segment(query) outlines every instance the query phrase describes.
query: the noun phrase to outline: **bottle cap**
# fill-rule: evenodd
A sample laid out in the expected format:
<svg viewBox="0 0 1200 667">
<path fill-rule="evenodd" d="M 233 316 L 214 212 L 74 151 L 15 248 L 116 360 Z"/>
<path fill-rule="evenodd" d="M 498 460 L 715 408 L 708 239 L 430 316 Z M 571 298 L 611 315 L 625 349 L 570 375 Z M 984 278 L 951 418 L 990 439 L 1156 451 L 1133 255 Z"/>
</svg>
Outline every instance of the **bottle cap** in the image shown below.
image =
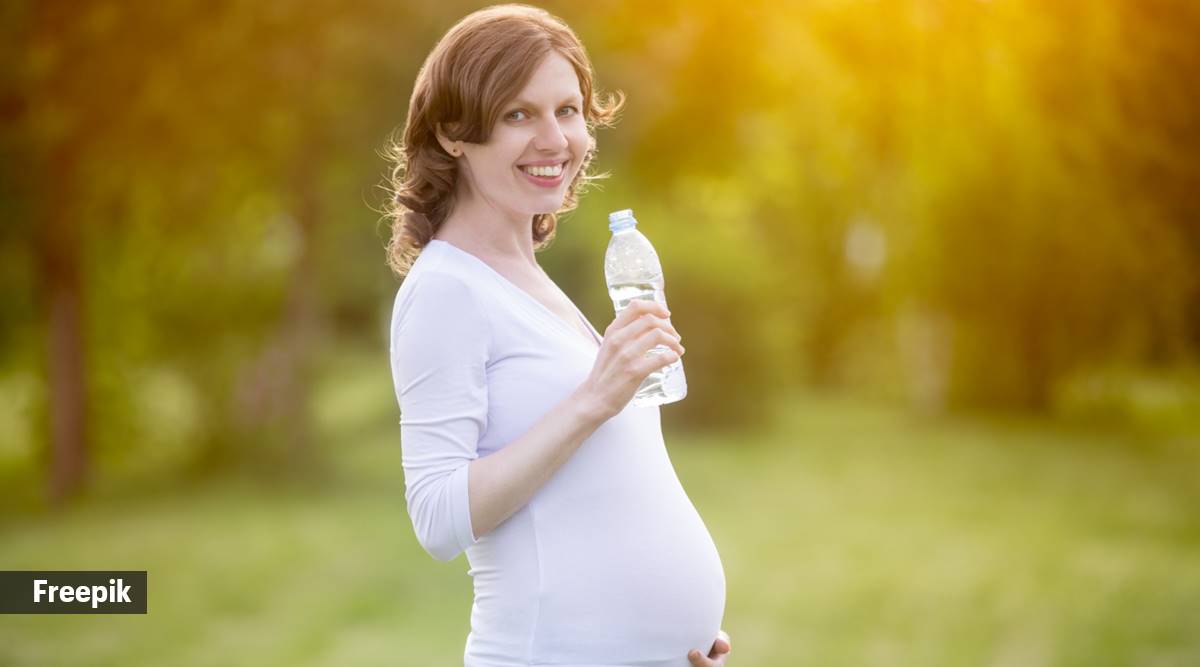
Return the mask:
<svg viewBox="0 0 1200 667">
<path fill-rule="evenodd" d="M 632 209 L 625 209 L 609 213 L 609 229 L 614 232 L 636 226 L 637 222 L 633 215 Z"/>
</svg>

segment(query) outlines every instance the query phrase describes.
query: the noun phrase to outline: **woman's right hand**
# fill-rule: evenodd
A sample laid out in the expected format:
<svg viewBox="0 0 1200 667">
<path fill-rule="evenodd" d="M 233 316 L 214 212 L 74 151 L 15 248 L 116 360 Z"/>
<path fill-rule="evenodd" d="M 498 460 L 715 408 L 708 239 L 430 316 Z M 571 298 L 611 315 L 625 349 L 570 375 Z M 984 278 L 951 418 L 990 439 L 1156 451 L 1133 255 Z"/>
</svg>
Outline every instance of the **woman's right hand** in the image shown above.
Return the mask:
<svg viewBox="0 0 1200 667">
<path fill-rule="evenodd" d="M 583 387 L 591 395 L 607 417 L 614 416 L 625 408 L 641 384 L 650 373 L 676 361 L 684 354 L 685 350 L 680 343 L 680 336 L 669 321 L 669 312 L 663 304 L 649 300 L 633 300 L 607 327 L 593 368 Z M 674 350 L 666 353 L 647 355 L 646 352 L 661 344 Z"/>
</svg>

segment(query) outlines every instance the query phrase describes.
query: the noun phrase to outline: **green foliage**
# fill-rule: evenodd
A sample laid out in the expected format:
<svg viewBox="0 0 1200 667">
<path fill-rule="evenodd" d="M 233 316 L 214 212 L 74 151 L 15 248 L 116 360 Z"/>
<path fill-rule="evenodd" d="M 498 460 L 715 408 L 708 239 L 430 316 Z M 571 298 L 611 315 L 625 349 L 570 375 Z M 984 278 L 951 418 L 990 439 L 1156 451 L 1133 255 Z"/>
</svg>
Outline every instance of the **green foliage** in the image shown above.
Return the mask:
<svg viewBox="0 0 1200 667">
<path fill-rule="evenodd" d="M 1065 665 L 1192 664 L 1200 654 L 1192 620 L 1200 613 L 1200 555 L 1196 541 L 1200 500 L 1192 475 L 1200 449 L 1158 449 L 1149 441 L 1075 433 L 1042 421 L 1006 423 L 988 419 L 917 420 L 905 412 L 860 401 L 802 395 L 786 397 L 774 407 L 787 418 L 765 434 L 683 435 L 667 428 L 667 444 L 681 480 L 713 536 L 727 577 L 726 630 L 742 663 L 753 665 L 945 665 L 982 664 Z M 265 487 L 261 480 L 238 478 L 143 497 L 110 498 L 55 516 L 6 521 L 0 527 L 0 560 L 13 568 L 148 568 L 151 585 L 148 616 L 15 616 L 0 625 L 0 657 L 15 664 L 162 665 L 387 665 L 400 656 L 415 665 L 444 665 L 460 661 L 469 626 L 471 587 L 465 559 L 436 563 L 418 546 L 405 512 L 387 371 L 365 357 L 337 359 L 332 382 L 320 385 L 320 425 L 337 473 L 329 483 Z"/>
<path fill-rule="evenodd" d="M 688 385 L 688 394 L 683 401 L 665 406 L 662 411 L 664 422 L 694 431 L 709 431 L 717 429 L 750 430 L 762 427 L 769 417 L 767 400 L 781 385 L 771 382 L 771 351 L 761 343 L 762 332 L 752 325 L 762 319 L 757 311 L 761 304 L 743 298 L 743 294 L 721 282 L 721 276 L 709 274 L 692 275 L 676 271 L 671 300 L 688 306 L 677 315 L 672 310 L 672 322 L 681 335 L 686 352 L 682 358 Z M 684 331 L 704 332 L 689 338 Z"/>
<path fill-rule="evenodd" d="M 1053 399 L 1055 413 L 1068 420 L 1105 427 L 1135 427 L 1138 432 L 1159 436 L 1186 438 L 1200 432 L 1200 371 L 1194 368 L 1157 369 L 1109 367 L 1088 369 L 1066 377 L 1056 385 Z"/>
<path fill-rule="evenodd" d="M 1109 368 L 1187 368 L 1200 350 L 1200 131 L 1198 9 L 1183 0 L 1043 3 L 811 2 L 634 3 L 622 0 L 595 7 L 552 2 L 588 45 L 602 90 L 622 89 L 630 100 L 620 124 L 600 134 L 598 168 L 613 176 L 584 198 L 541 261 L 601 329 L 610 319 L 599 264 L 605 242 L 604 213 L 631 206 L 663 256 L 671 308 L 688 348 L 689 398 L 663 415 L 698 429 L 762 422 L 761 398 L 800 383 L 906 398 L 923 409 L 1016 407 L 1075 413 L 1071 379 Z M 15 65 L 0 78 L 4 117 L 0 195 L 0 371 L 12 379 L 47 373 L 47 249 L 79 243 L 89 431 L 97 479 L 116 479 L 130 471 L 236 467 L 252 460 L 270 469 L 307 450 L 312 364 L 325 354 L 366 346 L 384 360 L 387 310 L 397 285 L 383 264 L 379 149 L 403 119 L 412 79 L 438 35 L 478 4 L 207 2 L 181 1 L 150 5 L 13 3 L 5 7 L 3 51 Z M 13 430 L 37 441 L 8 448 L 7 469 L 38 470 L 47 435 L 45 404 L 20 413 L 31 425 Z M 39 388 L 33 402 L 55 400 Z"/>
</svg>

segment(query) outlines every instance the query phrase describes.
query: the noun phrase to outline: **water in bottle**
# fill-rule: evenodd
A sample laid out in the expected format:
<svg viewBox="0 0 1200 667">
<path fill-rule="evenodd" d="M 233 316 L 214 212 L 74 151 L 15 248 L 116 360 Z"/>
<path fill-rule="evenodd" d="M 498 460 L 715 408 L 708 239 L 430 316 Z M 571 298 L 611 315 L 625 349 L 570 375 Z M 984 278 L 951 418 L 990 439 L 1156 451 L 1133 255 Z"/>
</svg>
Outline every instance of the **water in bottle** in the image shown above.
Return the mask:
<svg viewBox="0 0 1200 667">
<path fill-rule="evenodd" d="M 657 253 L 647 238 L 636 229 L 637 222 L 630 208 L 609 214 L 609 227 L 612 233 L 605 256 L 606 283 L 617 315 L 635 299 L 653 300 L 666 306 L 663 273 Z M 631 400 L 637 406 L 659 405 L 678 401 L 686 396 L 687 386 L 681 358 L 649 374 Z M 671 352 L 671 348 L 657 344 L 647 355 Z"/>
</svg>

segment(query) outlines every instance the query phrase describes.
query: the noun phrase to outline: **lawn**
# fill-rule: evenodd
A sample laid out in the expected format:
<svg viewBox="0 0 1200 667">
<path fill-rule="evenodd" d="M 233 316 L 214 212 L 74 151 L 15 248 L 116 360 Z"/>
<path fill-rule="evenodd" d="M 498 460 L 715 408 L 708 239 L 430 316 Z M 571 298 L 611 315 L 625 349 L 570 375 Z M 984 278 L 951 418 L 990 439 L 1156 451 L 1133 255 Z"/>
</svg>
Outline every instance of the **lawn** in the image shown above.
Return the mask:
<svg viewBox="0 0 1200 667">
<path fill-rule="evenodd" d="M 896 408 L 849 398 L 801 395 L 782 402 L 778 426 L 765 436 L 692 438 L 666 433 L 676 470 L 718 544 L 727 575 L 728 597 L 724 627 L 734 640 L 730 666 L 763 667 L 802 665 L 1014 665 L 1197 665 L 1200 656 L 1200 444 L 1075 430 L 1043 422 L 974 417 L 921 419 Z M 319 400 L 325 447 L 337 463 L 331 484 L 263 487 L 262 482 L 233 478 L 175 491 L 97 499 L 57 517 L 9 518 L 0 527 L 0 569 L 148 569 L 149 613 L 144 616 L 9 616 L 0 621 L 0 665 L 461 665 L 472 593 L 465 558 L 438 563 L 418 547 L 405 512 L 391 381 L 372 370 L 344 371 Z"/>
</svg>

